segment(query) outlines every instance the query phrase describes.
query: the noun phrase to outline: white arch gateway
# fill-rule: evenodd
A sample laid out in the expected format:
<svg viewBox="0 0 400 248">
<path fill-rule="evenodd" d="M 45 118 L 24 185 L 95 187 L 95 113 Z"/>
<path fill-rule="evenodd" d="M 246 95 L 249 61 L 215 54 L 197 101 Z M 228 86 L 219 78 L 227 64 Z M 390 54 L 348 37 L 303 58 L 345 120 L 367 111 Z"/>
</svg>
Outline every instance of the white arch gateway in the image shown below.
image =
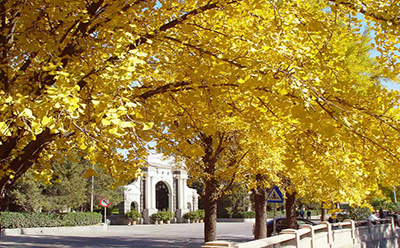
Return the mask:
<svg viewBox="0 0 400 248">
<path fill-rule="evenodd" d="M 195 189 L 190 188 L 186 186 L 188 176 L 186 170 L 178 169 L 174 164 L 174 159 L 170 158 L 164 159 L 161 154 L 152 154 L 147 158 L 148 167 L 142 168 L 143 173 L 143 177 L 140 177 L 135 181 L 130 184 L 125 186 L 124 196 L 124 200 L 120 206 L 120 213 L 126 213 L 133 207 L 142 214 L 144 223 L 151 223 L 150 216 L 160 210 L 168 210 L 174 212 L 178 222 L 182 222 L 184 214 L 190 211 L 194 211 L 198 209 L 198 195 Z"/>
</svg>

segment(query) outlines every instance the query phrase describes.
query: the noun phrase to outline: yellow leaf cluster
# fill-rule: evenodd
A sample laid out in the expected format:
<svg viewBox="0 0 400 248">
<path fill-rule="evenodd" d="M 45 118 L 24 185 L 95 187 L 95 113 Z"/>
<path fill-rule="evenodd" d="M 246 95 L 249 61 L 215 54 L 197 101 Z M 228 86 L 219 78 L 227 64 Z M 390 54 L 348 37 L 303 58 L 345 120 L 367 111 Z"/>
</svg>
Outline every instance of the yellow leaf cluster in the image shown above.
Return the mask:
<svg viewBox="0 0 400 248">
<path fill-rule="evenodd" d="M 56 150 L 82 149 L 93 163 L 102 164 L 110 174 L 123 181 L 138 175 L 150 141 L 156 141 L 158 148 L 185 161 L 188 172 L 206 182 L 221 182 L 216 188 L 223 193 L 224 185 L 243 181 L 250 187 L 256 186 L 254 175 L 263 174 L 267 185 L 291 183 L 299 195 L 322 200 L 349 200 L 359 204 L 380 182 L 399 184 L 395 166 L 399 163 L 398 140 L 398 93 L 385 90 L 380 84 L 380 78 L 395 80 L 399 72 L 399 25 L 398 20 L 399 6 L 381 1 L 349 2 L 313 0 L 270 1 L 264 0 L 220 1 L 216 4 L 206 0 L 170 1 L 131 1 L 115 0 L 89 5 L 81 1 L 30 1 L 8 2 L 3 5 L 6 24 L 2 33 L 8 34 L 2 49 L 0 101 L 0 149 L 14 143 L 1 158 L 0 171 L 3 178 L 9 169 L 17 171 L 21 168 L 20 158 L 44 164 Z M 360 32 L 361 21 L 354 16 L 362 12 L 369 25 L 376 33 L 374 46 L 381 54 L 379 58 L 370 58 L 371 41 Z M 34 145 L 40 154 L 24 154 L 26 148 Z"/>
</svg>

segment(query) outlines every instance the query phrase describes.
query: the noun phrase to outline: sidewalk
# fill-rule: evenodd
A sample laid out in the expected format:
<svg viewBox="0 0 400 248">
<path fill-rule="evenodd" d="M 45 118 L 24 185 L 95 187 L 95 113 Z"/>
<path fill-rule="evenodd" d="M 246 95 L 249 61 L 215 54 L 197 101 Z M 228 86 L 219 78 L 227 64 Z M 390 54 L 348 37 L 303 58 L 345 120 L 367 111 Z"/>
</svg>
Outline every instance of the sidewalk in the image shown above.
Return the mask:
<svg viewBox="0 0 400 248">
<path fill-rule="evenodd" d="M 85 226 L 63 227 L 51 227 L 29 228 L 24 228 L 6 229 L 2 229 L 0 233 L 0 239 L 1 241 L 1 237 L 10 236 L 21 235 L 19 234 L 26 235 L 30 235 L 41 234 L 50 235 L 61 234 L 85 232 L 90 231 L 88 232 L 93 232 L 102 231 L 107 229 L 107 225 L 102 225 Z"/>
</svg>

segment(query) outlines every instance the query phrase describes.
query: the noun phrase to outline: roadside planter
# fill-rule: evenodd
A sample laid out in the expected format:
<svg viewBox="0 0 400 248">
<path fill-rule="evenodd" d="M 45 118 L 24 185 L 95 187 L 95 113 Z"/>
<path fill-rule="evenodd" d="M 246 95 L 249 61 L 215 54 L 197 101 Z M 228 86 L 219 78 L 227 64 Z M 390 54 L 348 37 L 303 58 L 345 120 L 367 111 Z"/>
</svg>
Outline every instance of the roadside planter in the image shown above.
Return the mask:
<svg viewBox="0 0 400 248">
<path fill-rule="evenodd" d="M 167 223 L 165 224 L 170 224 L 172 218 L 173 219 L 175 215 L 173 212 L 164 210 L 162 210 L 158 212 L 151 215 L 150 217 L 153 222 L 160 224 Z"/>
<path fill-rule="evenodd" d="M 170 224 L 172 218 L 173 219 L 175 217 L 175 213 L 174 213 L 170 211 L 159 211 L 160 215 L 161 213 L 162 219 L 166 224 Z"/>
<path fill-rule="evenodd" d="M 150 217 L 153 222 L 157 224 L 158 222 L 158 224 L 162 224 L 163 223 L 163 219 L 161 214 L 159 213 L 161 212 L 157 212 L 157 213 L 152 214 Z"/>
<path fill-rule="evenodd" d="M 131 210 L 133 211 L 129 211 L 125 214 L 125 218 L 126 217 L 128 221 L 128 226 L 129 224 L 131 225 L 135 225 L 137 224 L 137 220 L 143 216 L 137 211 L 135 210 Z"/>
<path fill-rule="evenodd" d="M 198 216 L 199 222 L 199 223 L 203 223 L 203 220 L 205 216 L 205 213 L 203 209 L 199 209 L 196 211 Z"/>
<path fill-rule="evenodd" d="M 191 211 L 189 212 L 183 215 L 185 216 L 182 216 L 186 219 L 187 219 L 191 222 L 189 223 L 194 223 L 199 219 L 198 212 L 196 211 Z"/>
</svg>

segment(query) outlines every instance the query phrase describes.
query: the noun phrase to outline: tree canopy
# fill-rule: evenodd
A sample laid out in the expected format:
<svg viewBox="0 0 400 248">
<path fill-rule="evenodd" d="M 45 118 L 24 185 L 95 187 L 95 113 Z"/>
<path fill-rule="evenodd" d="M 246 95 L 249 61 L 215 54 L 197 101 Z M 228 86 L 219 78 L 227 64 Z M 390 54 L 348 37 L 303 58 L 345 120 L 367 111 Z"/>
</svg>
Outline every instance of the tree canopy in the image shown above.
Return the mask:
<svg viewBox="0 0 400 248">
<path fill-rule="evenodd" d="M 55 151 L 64 151 L 76 147 L 86 151 L 88 160 L 100 165 L 122 183 L 138 176 L 146 154 L 147 141 L 158 139 L 158 146 L 186 160 L 189 171 L 211 185 L 210 199 L 218 197 L 219 181 L 231 183 L 246 170 L 270 172 L 274 181 L 279 174 L 290 177 L 299 192 L 305 192 L 307 181 L 322 187 L 346 182 L 363 190 L 361 178 L 376 179 L 389 183 L 398 183 L 398 174 L 393 172 L 399 161 L 398 140 L 398 93 L 385 90 L 379 83 L 382 78 L 395 81 L 399 71 L 399 4 L 394 1 L 383 1 L 261 0 L 112 1 L 105 0 L 83 1 L 4 1 L 0 2 L 0 107 L 0 189 L 2 194 L 31 167 L 41 172 L 42 178 L 50 178 L 52 172 L 49 162 L 62 159 Z M 365 37 L 360 31 L 364 19 L 374 34 L 373 46 L 381 54 L 375 59 L 365 60 Z M 352 196 L 354 201 L 360 200 L 351 192 L 335 186 L 338 196 Z M 325 193 L 316 189 L 319 197 Z"/>
<path fill-rule="evenodd" d="M 63 163 L 51 162 L 51 168 L 54 172 L 51 181 L 45 182 L 36 179 L 34 174 L 38 172 L 32 169 L 28 170 L 23 177 L 18 180 L 8 192 L 7 196 L 9 211 L 21 210 L 29 212 L 53 211 L 58 212 L 63 212 L 72 210 L 79 211 L 88 211 L 91 207 L 91 194 L 93 194 L 94 203 L 93 208 L 101 211 L 101 207 L 98 203 L 102 198 L 106 198 L 111 202 L 112 206 L 116 205 L 123 200 L 123 188 L 113 187 L 115 180 L 109 175 L 104 173 L 104 169 L 98 169 L 83 158 L 80 152 L 75 151 L 67 155 L 63 155 L 64 159 Z M 95 180 L 92 181 L 91 177 L 87 177 L 85 171 L 94 168 L 96 172 Z"/>
</svg>

